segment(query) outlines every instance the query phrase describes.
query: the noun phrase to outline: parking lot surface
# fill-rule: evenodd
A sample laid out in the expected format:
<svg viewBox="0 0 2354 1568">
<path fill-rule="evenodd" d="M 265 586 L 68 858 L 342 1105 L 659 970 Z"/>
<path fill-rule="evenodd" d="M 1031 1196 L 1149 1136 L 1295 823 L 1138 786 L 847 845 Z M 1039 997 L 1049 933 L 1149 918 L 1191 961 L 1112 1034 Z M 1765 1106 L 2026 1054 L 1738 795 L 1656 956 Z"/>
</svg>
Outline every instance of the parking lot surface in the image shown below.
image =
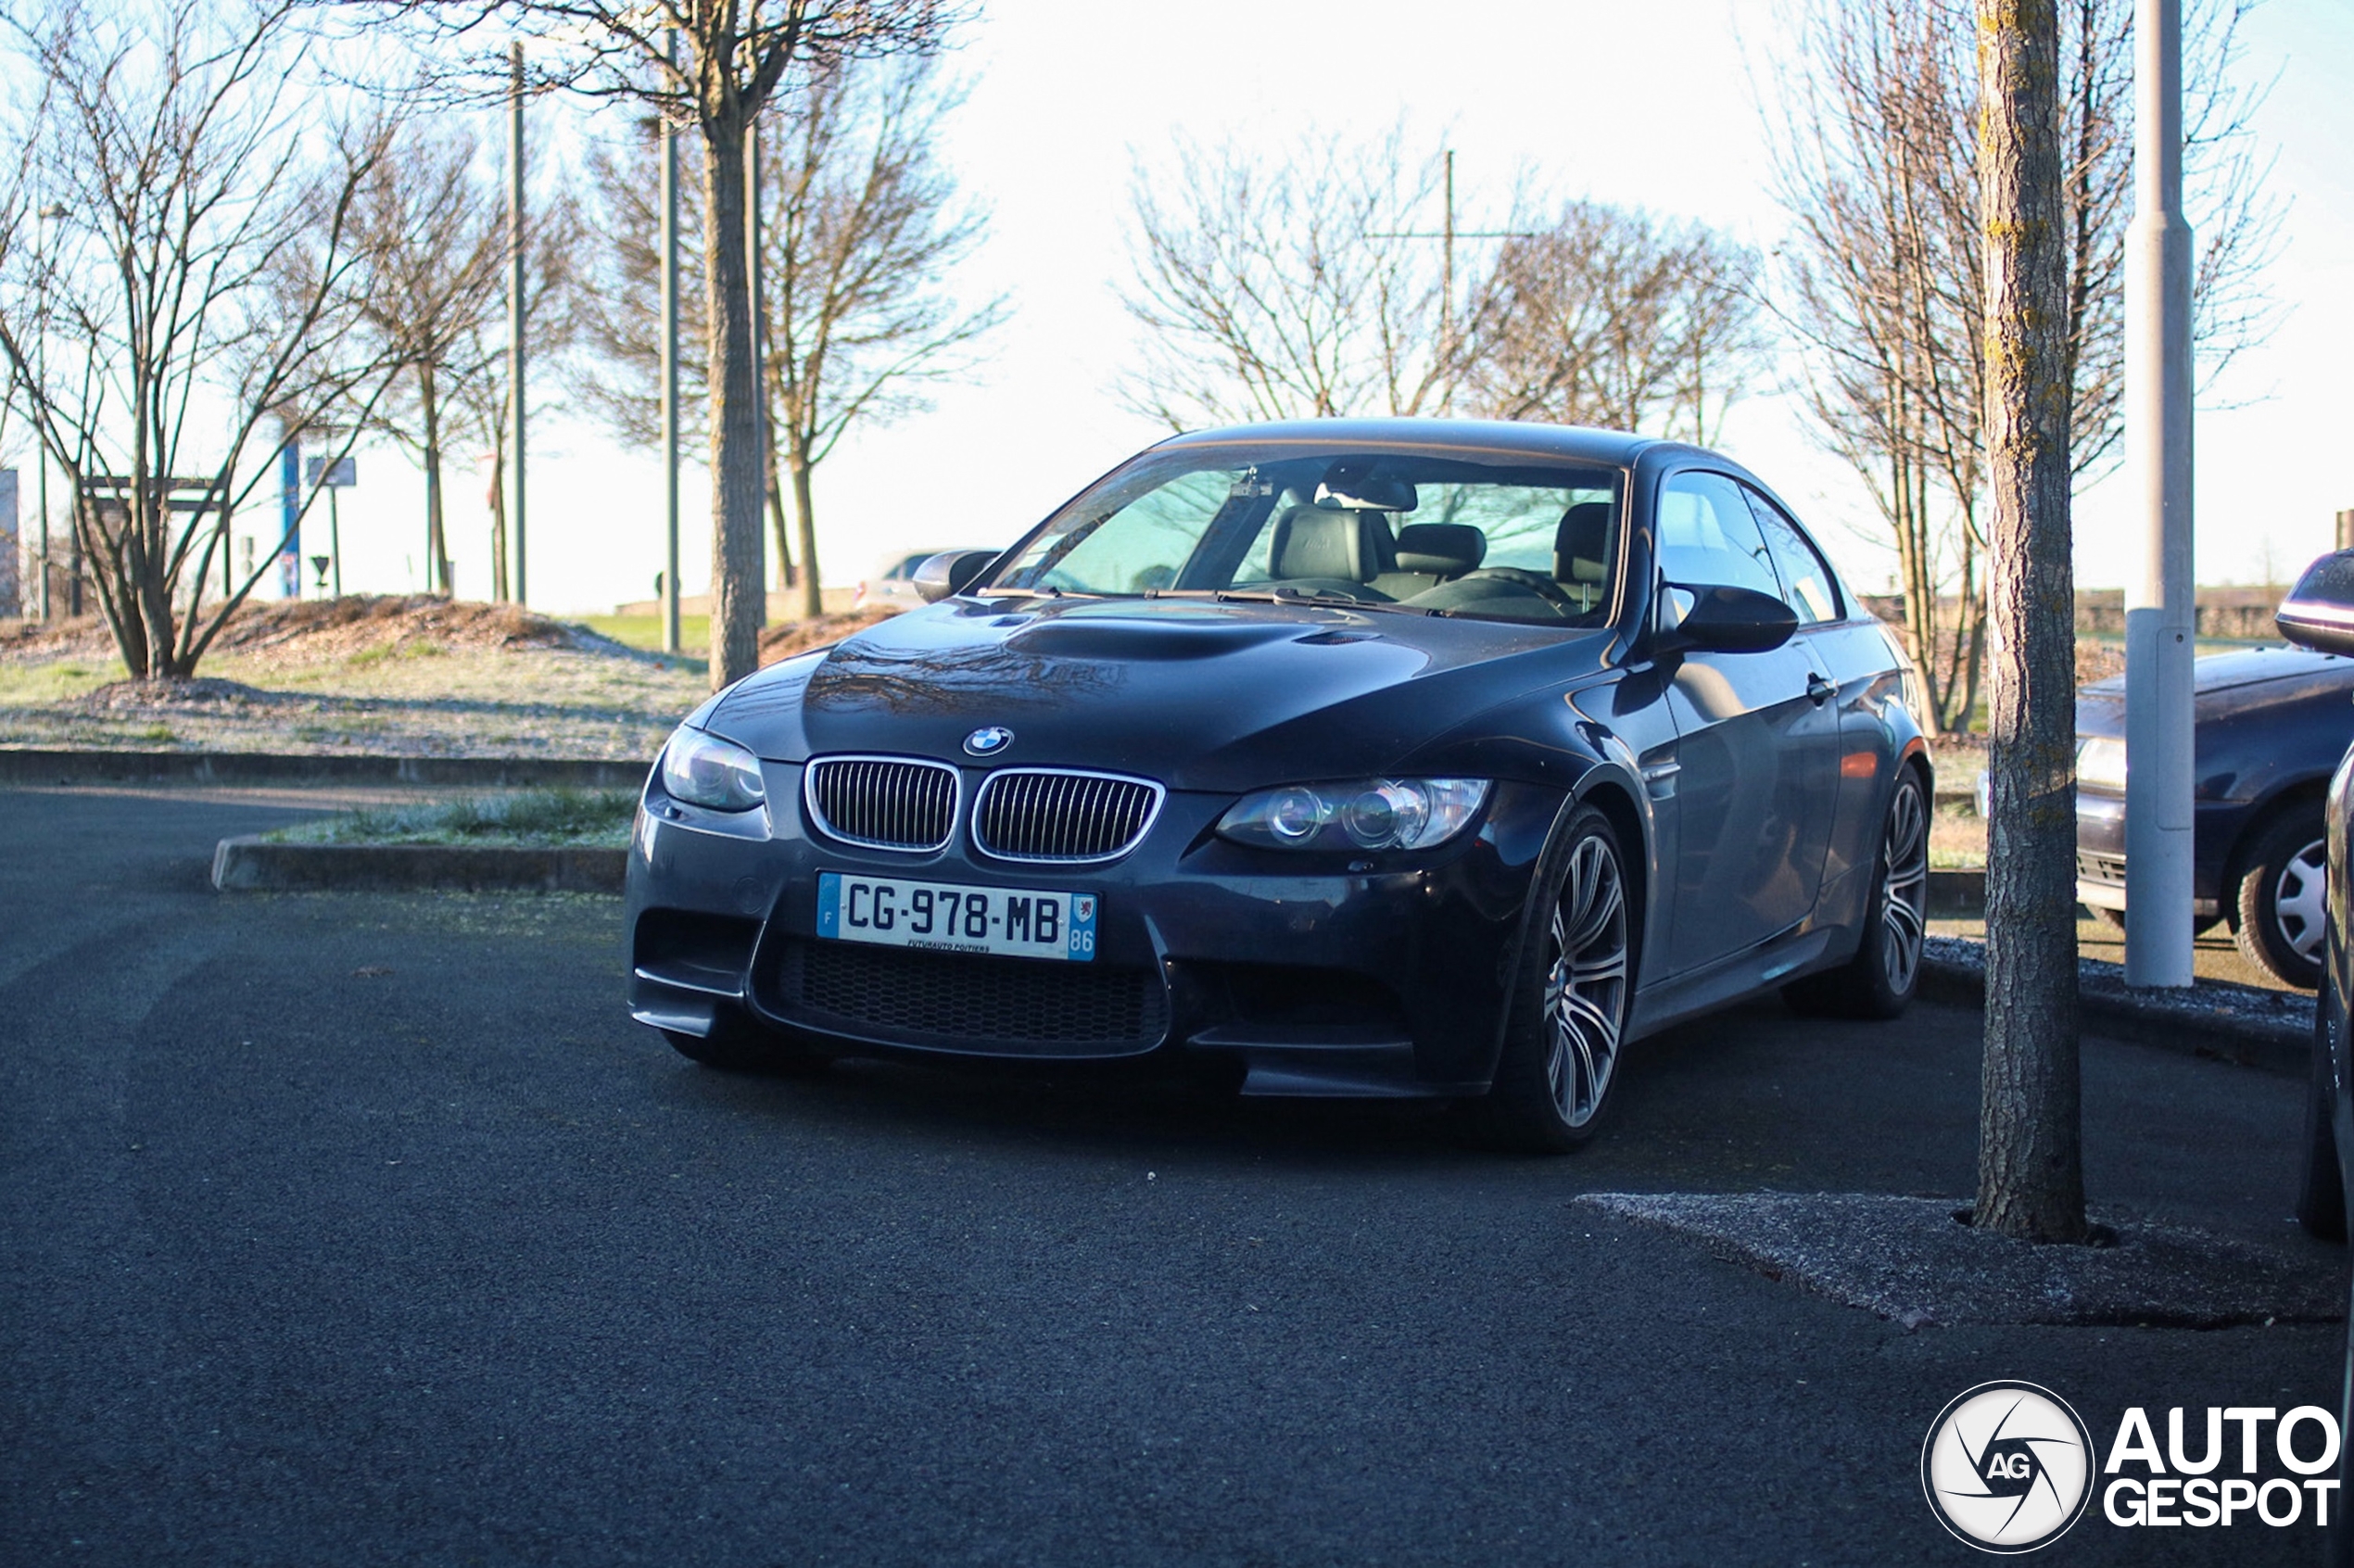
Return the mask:
<svg viewBox="0 0 2354 1568">
<path fill-rule="evenodd" d="M 1638 1047 L 1601 1143 L 1558 1161 L 1497 1157 L 1422 1108 L 1235 1102 L 1154 1084 L 847 1065 L 818 1081 L 732 1079 L 690 1066 L 622 1015 L 619 901 L 588 897 L 220 896 L 204 880 L 212 841 L 288 820 L 288 802 L 53 790 L 0 796 L 0 1562 L 145 1564 L 1469 1563 L 1870 1563 L 1981 1562 L 1930 1518 L 1917 1471 L 1928 1423 L 1955 1394 L 1991 1378 L 2028 1379 L 2062 1394 L 2105 1446 L 2125 1406 L 2165 1407 L 2336 1405 L 2338 1328 L 1920 1328 L 1835 1305 L 1575 1201 L 1583 1191 L 1841 1191 L 1967 1196 L 1974 1183 L 1978 1016 L 1922 1006 L 1899 1025 L 1819 1024 L 1756 1005 Z M 2181 1053 L 2087 1043 L 2087 1178 L 2095 1201 L 2344 1263 L 2288 1225 L 2301 1083 Z M 2311 1562 L 2311 1528 L 2120 1529 L 2094 1506 L 2051 1562 Z"/>
</svg>

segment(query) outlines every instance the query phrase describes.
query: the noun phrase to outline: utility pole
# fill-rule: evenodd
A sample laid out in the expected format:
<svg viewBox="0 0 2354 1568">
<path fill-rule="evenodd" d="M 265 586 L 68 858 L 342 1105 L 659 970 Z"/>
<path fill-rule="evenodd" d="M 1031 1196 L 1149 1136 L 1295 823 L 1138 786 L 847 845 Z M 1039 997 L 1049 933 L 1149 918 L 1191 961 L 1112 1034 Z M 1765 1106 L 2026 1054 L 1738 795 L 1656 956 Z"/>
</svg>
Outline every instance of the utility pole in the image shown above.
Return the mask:
<svg viewBox="0 0 2354 1568">
<path fill-rule="evenodd" d="M 527 403 L 525 382 L 525 255 L 524 79 L 524 45 L 518 40 L 511 45 L 509 237 L 510 247 L 510 424 L 513 435 L 510 512 L 513 599 L 518 605 L 527 603 L 525 527 L 525 421 Z"/>
<path fill-rule="evenodd" d="M 1455 222 L 1455 156 L 1451 147 L 1444 151 L 1444 209 L 1442 250 L 1441 351 L 1451 358 L 1453 336 Z"/>
<path fill-rule="evenodd" d="M 63 205 L 52 202 L 36 209 L 35 247 L 35 272 L 41 279 L 41 319 L 35 325 L 36 399 L 46 399 L 45 348 L 48 290 L 51 283 L 46 266 L 46 235 L 49 223 L 66 214 Z M 39 619 L 45 624 L 52 620 L 48 466 L 47 445 L 36 438 L 37 485 L 39 509 L 38 536 L 37 602 Z"/>
<path fill-rule="evenodd" d="M 2193 983 L 2193 671 L 2195 620 L 2193 473 L 2194 395 L 2191 351 L 2192 234 L 2182 209 L 2181 0 L 2135 0 L 2135 205 L 2126 255 L 2127 329 L 2125 379 L 2128 466 L 2138 485 L 2145 543 L 2140 572 L 2129 581 L 2127 599 L 2127 843 L 2126 981 L 2132 986 L 2186 987 Z"/>
<path fill-rule="evenodd" d="M 679 571 L 679 283 L 677 234 L 679 217 L 677 140 L 676 129 L 664 122 L 661 126 L 661 308 L 663 316 L 661 413 L 665 477 L 665 565 L 662 577 L 663 651 L 674 654 L 681 651 Z M 678 62 L 678 33 L 673 28 L 666 38 L 667 58 L 675 75 Z"/>
</svg>

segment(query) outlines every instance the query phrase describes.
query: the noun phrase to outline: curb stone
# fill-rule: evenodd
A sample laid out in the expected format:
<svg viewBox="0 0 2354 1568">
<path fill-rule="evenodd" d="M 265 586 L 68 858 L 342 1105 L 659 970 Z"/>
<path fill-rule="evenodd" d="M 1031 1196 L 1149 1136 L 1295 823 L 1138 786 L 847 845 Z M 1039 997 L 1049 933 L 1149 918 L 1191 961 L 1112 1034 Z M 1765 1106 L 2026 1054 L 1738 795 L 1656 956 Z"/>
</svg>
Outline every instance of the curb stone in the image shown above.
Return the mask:
<svg viewBox="0 0 2354 1568">
<path fill-rule="evenodd" d="M 2126 987 L 2121 966 L 2093 959 L 2079 959 L 2079 1010 L 2085 1031 L 2299 1077 L 2310 1070 L 2316 1001 L 2312 996 L 2204 979 L 2181 991 Z M 1926 943 L 1919 993 L 1931 1000 L 1977 1006 L 1984 1005 L 1984 944 L 1961 938 L 1930 936 Z"/>
<path fill-rule="evenodd" d="M 649 762 L 565 758 L 419 756 L 331 753 L 67 751 L 0 748 L 0 786 L 170 782 L 221 783 L 319 782 L 503 788 L 635 789 L 644 784 Z"/>
<path fill-rule="evenodd" d="M 219 891 L 526 891 L 621 893 L 627 850 L 598 847 L 480 847 L 420 844 L 346 845 L 267 842 L 255 835 L 221 840 L 215 850 L 211 883 Z"/>
</svg>

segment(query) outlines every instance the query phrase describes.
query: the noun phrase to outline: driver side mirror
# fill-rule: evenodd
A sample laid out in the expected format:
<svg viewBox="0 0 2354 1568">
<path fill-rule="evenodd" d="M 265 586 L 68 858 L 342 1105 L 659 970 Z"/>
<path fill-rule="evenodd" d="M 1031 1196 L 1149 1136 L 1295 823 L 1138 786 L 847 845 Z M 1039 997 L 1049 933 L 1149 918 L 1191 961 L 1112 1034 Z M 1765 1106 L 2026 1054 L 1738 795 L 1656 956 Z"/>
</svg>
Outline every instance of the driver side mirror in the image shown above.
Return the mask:
<svg viewBox="0 0 2354 1568">
<path fill-rule="evenodd" d="M 1658 651 L 1667 653 L 1692 648 L 1720 651 L 1766 651 L 1784 645 L 1798 628 L 1797 613 L 1778 599 L 1756 590 L 1729 585 L 1690 586 L 1668 583 L 1660 591 L 1656 621 Z"/>
<path fill-rule="evenodd" d="M 930 556 L 918 566 L 911 578 L 918 593 L 925 603 L 933 603 L 963 592 L 996 557 L 996 552 L 982 550 L 949 550 Z"/>
<path fill-rule="evenodd" d="M 2354 654 L 2354 550 L 2341 550 L 2316 560 L 2306 571 L 2276 613 L 2275 623 L 2284 637 L 2300 646 L 2327 653 Z"/>
</svg>

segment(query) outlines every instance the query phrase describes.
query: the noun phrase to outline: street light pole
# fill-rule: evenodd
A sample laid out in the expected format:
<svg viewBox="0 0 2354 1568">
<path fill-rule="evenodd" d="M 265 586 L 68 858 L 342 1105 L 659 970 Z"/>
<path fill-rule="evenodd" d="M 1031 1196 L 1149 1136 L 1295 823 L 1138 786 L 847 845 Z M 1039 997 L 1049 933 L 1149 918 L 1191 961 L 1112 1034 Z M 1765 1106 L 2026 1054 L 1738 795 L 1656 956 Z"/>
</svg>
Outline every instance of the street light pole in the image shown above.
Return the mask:
<svg viewBox="0 0 2354 1568">
<path fill-rule="evenodd" d="M 45 335 L 50 281 L 47 272 L 46 233 L 49 223 L 65 216 L 63 205 L 52 202 L 40 207 L 36 211 L 35 270 L 41 280 L 41 318 L 35 324 L 36 403 L 45 402 Z M 37 602 L 39 618 L 44 625 L 52 619 L 50 552 L 51 549 L 47 449 L 45 441 L 36 439 L 38 504 L 40 512 L 38 526 Z"/>
<path fill-rule="evenodd" d="M 2193 476 L 2194 391 L 2191 341 L 2192 235 L 2182 211 L 2181 0 L 2135 0 L 2135 213 L 2129 231 L 2126 276 L 2127 326 L 2125 381 L 2128 463 L 2139 487 L 2145 547 L 2140 573 L 2129 584 L 2127 602 L 2126 981 L 2133 986 L 2187 987 L 2193 983 L 2193 812 L 2195 598 Z"/>
<path fill-rule="evenodd" d="M 679 216 L 677 139 L 675 130 L 665 122 L 661 125 L 661 306 L 663 318 L 661 411 L 665 478 L 665 559 L 662 590 L 663 646 L 665 652 L 681 652 L 679 572 L 679 286 L 677 234 Z M 678 61 L 678 36 L 674 28 L 666 39 L 668 60 L 675 75 Z"/>
<path fill-rule="evenodd" d="M 511 45 L 509 237 L 510 247 L 510 424 L 513 436 L 510 517 L 514 603 L 526 604 L 525 461 L 525 260 L 524 70 L 523 44 L 518 40 Z"/>
</svg>

